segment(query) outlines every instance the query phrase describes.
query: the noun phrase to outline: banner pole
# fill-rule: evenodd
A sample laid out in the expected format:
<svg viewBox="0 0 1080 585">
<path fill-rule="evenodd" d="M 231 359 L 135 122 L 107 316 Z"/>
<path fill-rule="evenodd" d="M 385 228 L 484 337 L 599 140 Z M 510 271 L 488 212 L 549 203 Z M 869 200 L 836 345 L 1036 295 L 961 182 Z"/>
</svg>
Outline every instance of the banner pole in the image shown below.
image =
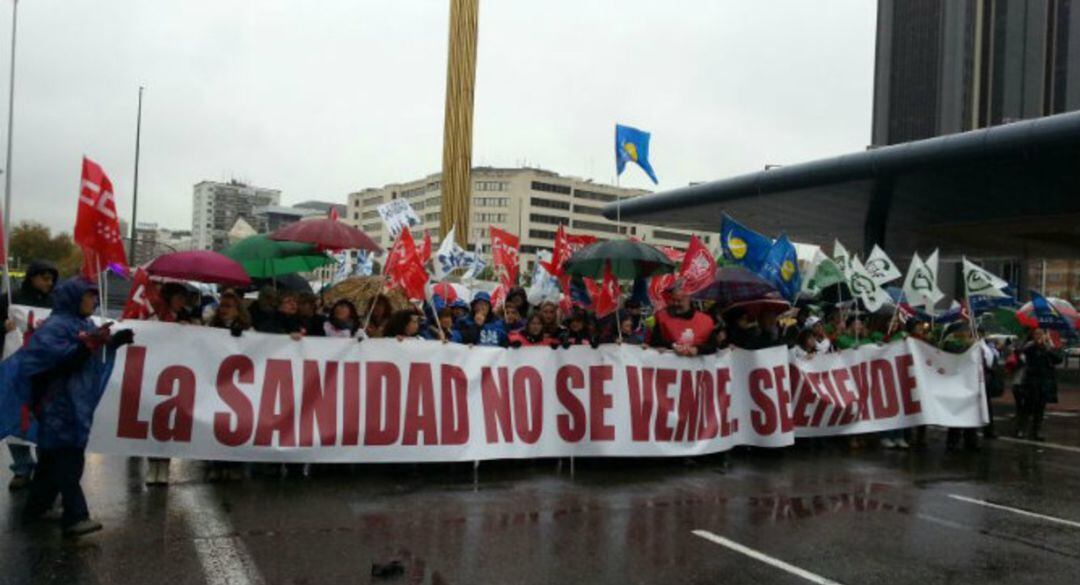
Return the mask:
<svg viewBox="0 0 1080 585">
<path fill-rule="evenodd" d="M 380 295 L 384 284 L 384 280 L 382 276 L 378 277 L 378 285 L 376 289 L 376 294 L 372 297 L 362 329 L 365 333 L 365 339 L 366 337 L 366 331 L 369 325 L 375 304 L 376 304 Z"/>
</svg>

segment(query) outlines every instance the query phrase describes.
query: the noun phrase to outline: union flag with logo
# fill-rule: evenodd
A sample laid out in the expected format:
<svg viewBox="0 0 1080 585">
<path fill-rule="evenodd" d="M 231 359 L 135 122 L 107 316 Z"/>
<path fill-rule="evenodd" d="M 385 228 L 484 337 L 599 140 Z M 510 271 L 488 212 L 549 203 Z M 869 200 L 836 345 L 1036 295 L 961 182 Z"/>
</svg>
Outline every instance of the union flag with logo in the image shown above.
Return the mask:
<svg viewBox="0 0 1080 585">
<path fill-rule="evenodd" d="M 111 181 L 98 164 L 84 157 L 82 163 L 82 173 L 77 215 L 74 231 L 74 241 L 81 247 L 83 254 L 82 275 L 95 283 L 100 271 L 109 268 L 124 275 L 129 271 L 115 201 L 115 197 Z"/>
<path fill-rule="evenodd" d="M 519 237 L 495 227 L 490 227 L 493 265 L 500 282 L 508 289 L 514 287 L 517 283 L 519 264 Z"/>
</svg>

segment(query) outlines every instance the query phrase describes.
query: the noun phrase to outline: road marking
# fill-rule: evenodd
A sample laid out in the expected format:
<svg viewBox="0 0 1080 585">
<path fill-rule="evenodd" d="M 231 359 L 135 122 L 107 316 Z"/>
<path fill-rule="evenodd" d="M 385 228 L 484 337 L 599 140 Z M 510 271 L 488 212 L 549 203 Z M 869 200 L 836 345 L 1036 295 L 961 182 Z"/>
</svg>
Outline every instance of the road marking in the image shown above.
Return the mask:
<svg viewBox="0 0 1080 585">
<path fill-rule="evenodd" d="M 217 501 L 213 498 L 205 486 L 170 488 L 170 495 L 175 493 L 177 503 L 194 537 L 194 544 L 208 585 L 261 585 L 263 580 L 246 548 L 237 536 Z"/>
<path fill-rule="evenodd" d="M 999 436 L 997 440 L 1013 443 L 1059 450 L 1076 453 L 1080 453 L 1080 447 L 1028 440 L 1026 439 L 1020 439 L 1011 437 Z"/>
<path fill-rule="evenodd" d="M 973 498 L 955 494 L 949 494 L 948 497 L 957 500 L 1015 513 L 1076 528 L 1080 528 L 1080 522 L 1060 518 L 998 504 L 979 499 Z"/>
<path fill-rule="evenodd" d="M 698 529 L 691 531 L 694 535 L 725 547 L 792 574 L 819 585 L 840 585 L 839 583 L 770 556 L 705 530 Z"/>
</svg>

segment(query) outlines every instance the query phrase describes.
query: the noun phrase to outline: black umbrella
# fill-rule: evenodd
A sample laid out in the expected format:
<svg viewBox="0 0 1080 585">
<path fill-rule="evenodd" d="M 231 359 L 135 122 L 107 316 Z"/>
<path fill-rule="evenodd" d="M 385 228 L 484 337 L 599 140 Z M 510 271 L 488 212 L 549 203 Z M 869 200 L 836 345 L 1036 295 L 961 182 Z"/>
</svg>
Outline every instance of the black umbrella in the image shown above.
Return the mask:
<svg viewBox="0 0 1080 585">
<path fill-rule="evenodd" d="M 629 280 L 674 272 L 676 268 L 675 263 L 660 250 L 645 243 L 627 240 L 615 240 L 588 245 L 576 252 L 565 262 L 565 271 L 571 275 L 594 278 L 603 278 L 606 263 L 610 263 L 612 274 L 618 279 Z"/>
</svg>

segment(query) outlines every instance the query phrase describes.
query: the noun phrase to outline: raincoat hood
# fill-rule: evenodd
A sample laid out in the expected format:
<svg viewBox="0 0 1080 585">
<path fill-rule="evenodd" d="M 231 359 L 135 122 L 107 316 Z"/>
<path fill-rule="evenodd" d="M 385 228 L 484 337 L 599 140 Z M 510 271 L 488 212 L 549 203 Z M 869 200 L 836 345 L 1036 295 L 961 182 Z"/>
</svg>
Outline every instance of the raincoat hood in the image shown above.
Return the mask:
<svg viewBox="0 0 1080 585">
<path fill-rule="evenodd" d="M 22 283 L 21 287 L 24 292 L 34 292 L 43 294 L 36 290 L 31 283 L 31 279 L 35 276 L 46 273 L 50 273 L 53 277 L 54 287 L 59 280 L 59 273 L 56 267 L 50 262 L 43 260 L 38 260 L 31 263 L 25 272 L 25 276 Z"/>
<path fill-rule="evenodd" d="M 53 313 L 58 314 L 86 318 L 79 314 L 79 305 L 84 294 L 89 291 L 98 292 L 97 285 L 79 276 L 63 280 L 53 291 Z"/>
</svg>

